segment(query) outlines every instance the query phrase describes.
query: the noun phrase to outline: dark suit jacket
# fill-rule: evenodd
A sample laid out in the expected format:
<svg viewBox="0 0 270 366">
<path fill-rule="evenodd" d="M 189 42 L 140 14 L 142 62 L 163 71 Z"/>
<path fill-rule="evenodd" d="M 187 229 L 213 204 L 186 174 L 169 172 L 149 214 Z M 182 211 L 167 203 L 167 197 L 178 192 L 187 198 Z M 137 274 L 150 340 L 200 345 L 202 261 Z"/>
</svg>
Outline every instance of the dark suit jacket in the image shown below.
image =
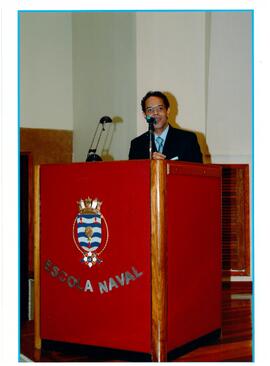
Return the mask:
<svg viewBox="0 0 270 366">
<path fill-rule="evenodd" d="M 164 146 L 163 150 L 163 154 L 166 155 L 166 159 L 171 159 L 178 156 L 178 160 L 189 162 L 202 162 L 202 156 L 196 135 L 192 132 L 174 128 L 169 125 L 169 129 Z M 149 159 L 149 132 L 146 132 L 131 141 L 131 144 L 129 154 L 129 159 Z M 156 145 L 155 147 L 154 137 L 152 137 L 152 152 L 156 151 Z"/>
</svg>

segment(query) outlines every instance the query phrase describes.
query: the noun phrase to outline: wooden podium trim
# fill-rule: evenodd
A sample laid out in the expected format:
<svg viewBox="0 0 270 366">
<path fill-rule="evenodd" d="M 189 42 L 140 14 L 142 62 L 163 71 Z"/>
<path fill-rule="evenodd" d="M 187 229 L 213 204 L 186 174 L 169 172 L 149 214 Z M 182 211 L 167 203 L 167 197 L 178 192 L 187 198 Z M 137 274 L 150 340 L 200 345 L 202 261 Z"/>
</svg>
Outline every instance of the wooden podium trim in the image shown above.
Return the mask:
<svg viewBox="0 0 270 366">
<path fill-rule="evenodd" d="M 35 333 L 34 340 L 34 344 L 36 349 L 41 349 L 40 324 L 40 165 L 34 167 L 34 335 Z"/>
<path fill-rule="evenodd" d="M 152 311 L 151 321 L 152 339 L 152 361 L 164 362 L 167 358 L 167 258 L 166 235 L 165 203 L 166 183 L 166 162 L 159 160 L 153 161 L 151 163 L 151 259 Z"/>
</svg>

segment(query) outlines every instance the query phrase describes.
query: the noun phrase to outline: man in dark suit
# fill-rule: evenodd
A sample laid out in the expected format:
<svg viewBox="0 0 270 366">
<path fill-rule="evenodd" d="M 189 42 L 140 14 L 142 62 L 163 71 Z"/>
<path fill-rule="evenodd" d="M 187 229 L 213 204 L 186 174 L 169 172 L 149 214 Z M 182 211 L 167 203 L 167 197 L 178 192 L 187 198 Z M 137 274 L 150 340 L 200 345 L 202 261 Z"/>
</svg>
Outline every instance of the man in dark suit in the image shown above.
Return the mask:
<svg viewBox="0 0 270 366">
<path fill-rule="evenodd" d="M 202 163 L 202 156 L 198 142 L 195 133 L 179 129 L 173 128 L 168 122 L 170 107 L 168 99 L 166 95 L 159 91 L 149 91 L 143 98 L 141 102 L 142 111 L 146 119 L 150 117 L 154 119 L 153 127 L 154 131 L 152 138 L 152 159 L 158 160 L 159 159 L 169 159 Z M 149 159 L 149 131 L 132 140 L 129 153 L 129 159 Z"/>
</svg>

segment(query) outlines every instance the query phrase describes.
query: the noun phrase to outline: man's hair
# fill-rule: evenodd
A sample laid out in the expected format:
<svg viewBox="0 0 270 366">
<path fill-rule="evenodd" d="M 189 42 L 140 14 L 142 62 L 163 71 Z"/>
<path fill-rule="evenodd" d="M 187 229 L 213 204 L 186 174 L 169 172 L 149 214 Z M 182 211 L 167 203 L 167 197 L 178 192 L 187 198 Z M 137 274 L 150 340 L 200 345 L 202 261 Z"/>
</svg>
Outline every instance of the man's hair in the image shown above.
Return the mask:
<svg viewBox="0 0 270 366">
<path fill-rule="evenodd" d="M 145 114 L 145 106 L 146 100 L 150 97 L 158 97 L 162 99 L 165 106 L 166 110 L 170 107 L 169 101 L 166 95 L 159 91 L 150 91 L 142 98 L 141 103 L 142 110 Z"/>
</svg>

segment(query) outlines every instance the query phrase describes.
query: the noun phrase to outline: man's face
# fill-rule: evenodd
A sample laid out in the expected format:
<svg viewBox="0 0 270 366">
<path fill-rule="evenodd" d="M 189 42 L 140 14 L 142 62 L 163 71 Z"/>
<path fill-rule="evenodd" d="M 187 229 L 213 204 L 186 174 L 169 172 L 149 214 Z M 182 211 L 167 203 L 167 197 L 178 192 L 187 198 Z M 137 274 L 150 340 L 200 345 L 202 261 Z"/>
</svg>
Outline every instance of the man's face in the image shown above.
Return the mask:
<svg viewBox="0 0 270 366">
<path fill-rule="evenodd" d="M 162 99 L 158 97 L 154 96 L 150 96 L 145 102 L 145 116 L 150 116 L 156 119 L 156 124 L 154 124 L 154 128 L 157 133 L 161 133 L 167 126 L 168 123 L 169 107 L 167 111 L 166 108 Z"/>
</svg>

